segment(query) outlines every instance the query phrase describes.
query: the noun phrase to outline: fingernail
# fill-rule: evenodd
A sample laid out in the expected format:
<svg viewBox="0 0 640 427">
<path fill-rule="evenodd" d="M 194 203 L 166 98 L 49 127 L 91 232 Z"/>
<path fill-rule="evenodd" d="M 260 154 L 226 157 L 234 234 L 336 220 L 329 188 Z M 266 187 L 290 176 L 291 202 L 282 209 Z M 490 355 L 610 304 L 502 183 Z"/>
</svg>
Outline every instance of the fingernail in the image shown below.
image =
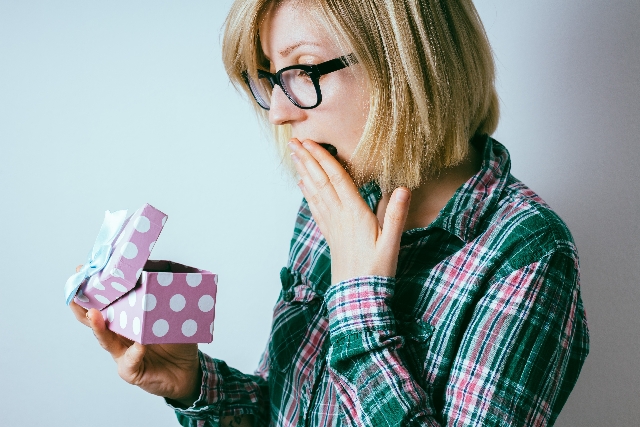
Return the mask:
<svg viewBox="0 0 640 427">
<path fill-rule="evenodd" d="M 305 147 L 307 149 L 311 148 L 310 147 L 310 144 L 306 141 L 305 140 L 302 144 L 304 148 Z"/>
<path fill-rule="evenodd" d="M 86 318 L 90 321 L 91 321 L 91 318 L 89 314 L 89 311 L 87 311 L 85 315 Z"/>
<path fill-rule="evenodd" d="M 299 162 L 299 158 L 294 154 L 296 153 L 291 153 L 291 157 L 294 162 L 294 163 L 298 163 Z"/>
<path fill-rule="evenodd" d="M 398 190 L 400 191 L 396 191 L 396 197 L 397 201 L 402 202 L 406 202 L 408 199 L 409 201 L 410 194 L 408 191 L 404 190 Z"/>
<path fill-rule="evenodd" d="M 295 150 L 295 148 L 296 148 L 294 143 L 292 142 L 294 141 L 289 141 L 288 144 L 288 148 L 289 146 L 290 150 Z"/>
</svg>

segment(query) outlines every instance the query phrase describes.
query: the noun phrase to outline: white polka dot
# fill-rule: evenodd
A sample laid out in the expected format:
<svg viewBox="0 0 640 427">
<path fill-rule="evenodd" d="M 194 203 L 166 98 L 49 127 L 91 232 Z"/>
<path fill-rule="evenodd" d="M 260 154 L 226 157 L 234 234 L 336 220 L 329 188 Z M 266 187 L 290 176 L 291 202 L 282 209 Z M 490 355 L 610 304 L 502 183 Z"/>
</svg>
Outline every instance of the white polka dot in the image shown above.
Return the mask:
<svg viewBox="0 0 640 427">
<path fill-rule="evenodd" d="M 79 301 L 87 303 L 87 302 L 89 302 L 88 296 L 87 298 L 82 291 L 83 290 L 78 290 L 76 297 Z"/>
<path fill-rule="evenodd" d="M 202 279 L 202 274 L 200 273 L 187 273 L 186 278 L 188 285 L 192 287 L 196 287 L 201 283 Z"/>
<path fill-rule="evenodd" d="M 125 311 L 122 311 L 120 314 L 120 325 L 121 329 L 125 329 L 127 324 L 127 315 Z"/>
<path fill-rule="evenodd" d="M 167 321 L 163 319 L 160 319 L 153 323 L 152 329 L 153 333 L 158 337 L 162 337 L 167 334 L 167 333 L 169 329 L 169 325 Z"/>
<path fill-rule="evenodd" d="M 170 300 L 170 307 L 173 311 L 178 312 L 179 312 L 185 307 L 186 303 L 186 301 L 184 297 L 180 294 L 175 294 Z"/>
<path fill-rule="evenodd" d="M 156 297 L 152 294 L 145 294 L 142 298 L 142 306 L 144 311 L 151 311 L 156 307 L 157 303 Z"/>
<path fill-rule="evenodd" d="M 117 282 L 111 282 L 111 286 L 118 291 L 123 293 L 127 291 L 127 288 L 123 285 Z"/>
<path fill-rule="evenodd" d="M 155 245 L 155 241 L 151 242 L 151 243 L 149 247 L 149 251 L 150 253 L 153 249 Z"/>
<path fill-rule="evenodd" d="M 137 256 L 138 252 L 138 249 L 134 243 L 130 242 L 126 242 L 121 248 L 121 255 L 128 259 L 133 259 Z"/>
<path fill-rule="evenodd" d="M 194 320 L 190 319 L 188 319 L 183 323 L 182 328 L 182 332 L 186 337 L 190 337 L 194 335 L 197 331 L 197 324 Z"/>
<path fill-rule="evenodd" d="M 135 335 L 139 335 L 141 330 L 141 326 L 140 319 L 137 317 L 136 316 L 133 320 L 132 324 L 132 328 Z"/>
<path fill-rule="evenodd" d="M 138 270 L 136 274 L 136 280 L 140 280 L 139 279 L 141 275 L 143 270 L 142 269 L 142 268 Z"/>
<path fill-rule="evenodd" d="M 105 290 L 105 288 L 103 284 L 97 279 L 97 276 L 93 276 L 89 283 L 88 282 L 89 287 L 91 287 L 95 288 L 99 290 Z"/>
<path fill-rule="evenodd" d="M 166 216 L 164 217 L 163 217 L 162 221 L 162 225 L 164 226 L 166 222 L 167 218 Z"/>
<path fill-rule="evenodd" d="M 143 216 L 140 216 L 135 220 L 134 225 L 135 229 L 139 232 L 142 233 L 146 233 L 150 228 L 150 223 L 149 219 Z"/>
<path fill-rule="evenodd" d="M 157 275 L 157 279 L 158 283 L 162 286 L 168 286 L 172 283 L 173 279 L 173 273 L 169 272 L 159 272 Z"/>
<path fill-rule="evenodd" d="M 115 314 L 113 307 L 109 306 L 107 310 L 107 318 L 109 322 L 112 322 L 114 320 Z"/>
<path fill-rule="evenodd" d="M 114 268 L 113 270 L 112 268 L 111 275 L 114 277 L 123 278 L 125 277 L 123 272 L 120 270 L 116 268 Z"/>
<path fill-rule="evenodd" d="M 208 312 L 212 310 L 214 306 L 215 301 L 214 300 L 210 295 L 204 295 L 199 299 L 198 304 L 198 306 L 202 312 Z"/>
<path fill-rule="evenodd" d="M 136 292 L 135 290 L 131 290 L 128 294 L 128 301 L 130 306 L 133 307 L 135 306 L 136 301 L 137 297 Z"/>
<path fill-rule="evenodd" d="M 210 327 L 210 332 L 213 336 L 214 326 L 214 322 L 211 322 Z"/>
<path fill-rule="evenodd" d="M 107 298 L 101 295 L 96 294 L 94 297 L 95 299 L 101 303 L 105 304 L 109 304 L 110 302 Z"/>
</svg>

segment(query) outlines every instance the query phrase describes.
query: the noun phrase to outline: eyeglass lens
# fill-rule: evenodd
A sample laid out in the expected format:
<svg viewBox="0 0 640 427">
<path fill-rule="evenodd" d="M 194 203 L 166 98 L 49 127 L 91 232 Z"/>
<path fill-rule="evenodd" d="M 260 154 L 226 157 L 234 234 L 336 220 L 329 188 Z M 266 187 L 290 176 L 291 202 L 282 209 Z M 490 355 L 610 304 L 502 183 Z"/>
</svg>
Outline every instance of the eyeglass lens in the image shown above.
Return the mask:
<svg viewBox="0 0 640 427">
<path fill-rule="evenodd" d="M 286 93 L 298 106 L 305 107 L 311 107 L 317 104 L 318 100 L 318 95 L 313 81 L 306 71 L 299 69 L 290 69 L 281 73 L 281 81 L 283 89 Z M 271 104 L 271 96 L 273 88 L 268 77 L 260 77 L 256 83 L 252 77 L 248 78 L 251 90 L 259 104 L 264 108 L 270 108 Z"/>
</svg>

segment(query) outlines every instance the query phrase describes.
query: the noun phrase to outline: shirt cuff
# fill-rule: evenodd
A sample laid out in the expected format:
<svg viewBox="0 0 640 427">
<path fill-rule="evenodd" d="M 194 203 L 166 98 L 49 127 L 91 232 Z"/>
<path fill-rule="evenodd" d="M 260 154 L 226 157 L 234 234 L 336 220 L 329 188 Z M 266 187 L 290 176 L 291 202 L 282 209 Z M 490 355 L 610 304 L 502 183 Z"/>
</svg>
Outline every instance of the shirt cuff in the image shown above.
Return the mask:
<svg viewBox="0 0 640 427">
<path fill-rule="evenodd" d="M 215 367 L 217 361 L 199 350 L 198 353 L 202 374 L 202 383 L 198 399 L 188 408 L 176 406 L 177 402 L 164 398 L 167 405 L 173 409 L 177 413 L 193 418 L 201 418 L 203 412 L 208 411 L 218 406 L 221 400 L 220 391 L 221 379 Z"/>
<path fill-rule="evenodd" d="M 376 276 L 362 276 L 343 281 L 329 287 L 325 297 L 328 311 L 331 345 L 347 340 L 355 335 L 363 335 L 373 331 L 387 335 L 393 335 L 395 330 L 395 319 L 389 305 L 393 296 L 396 282 L 394 277 Z"/>
</svg>

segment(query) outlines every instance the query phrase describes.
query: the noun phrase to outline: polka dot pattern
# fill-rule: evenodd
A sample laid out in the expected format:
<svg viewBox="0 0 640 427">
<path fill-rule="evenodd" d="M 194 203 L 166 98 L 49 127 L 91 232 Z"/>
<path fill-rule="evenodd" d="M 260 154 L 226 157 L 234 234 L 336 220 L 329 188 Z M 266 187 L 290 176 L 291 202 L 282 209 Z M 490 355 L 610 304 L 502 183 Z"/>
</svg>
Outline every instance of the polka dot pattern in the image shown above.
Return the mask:
<svg viewBox="0 0 640 427">
<path fill-rule="evenodd" d="M 98 301 L 103 304 L 110 304 L 110 302 L 107 298 L 102 295 L 97 294 L 93 297 Z"/>
<path fill-rule="evenodd" d="M 125 286 L 118 282 L 111 282 L 111 286 L 117 291 L 122 293 L 127 292 L 128 289 Z"/>
<path fill-rule="evenodd" d="M 136 317 L 133 319 L 132 326 L 133 332 L 136 336 L 139 335 L 140 335 L 141 329 L 141 323 L 140 318 Z"/>
<path fill-rule="evenodd" d="M 136 230 L 137 231 L 141 233 L 145 233 L 150 230 L 151 223 L 150 223 L 149 219 L 144 216 L 139 216 L 134 222 L 134 226 Z"/>
<path fill-rule="evenodd" d="M 136 245 L 132 242 L 127 242 L 122 245 L 121 250 L 121 255 L 125 258 L 130 260 L 136 258 L 138 254 L 138 249 Z"/>
<path fill-rule="evenodd" d="M 106 268 L 94 275 L 79 288 L 83 291 L 82 301 L 76 297 L 76 301 L 86 309 L 93 308 L 103 310 L 120 299 L 135 287 L 141 277 L 143 268 L 149 257 L 153 244 L 158 238 L 167 217 L 164 213 L 150 205 L 146 204 L 132 214 L 117 237 L 109 262 Z M 138 305 L 143 294 L 138 294 L 137 299 Z M 131 319 L 127 328 L 131 329 Z M 136 304 L 133 300 L 131 310 Z"/>
<path fill-rule="evenodd" d="M 154 310 L 157 304 L 157 300 L 155 296 L 152 294 L 148 294 L 143 296 L 142 301 L 142 307 L 144 311 L 150 311 Z"/>
<path fill-rule="evenodd" d="M 127 299 L 130 307 L 134 307 L 137 299 L 137 295 L 135 290 L 131 290 L 127 295 Z"/>
<path fill-rule="evenodd" d="M 201 296 L 199 300 L 198 301 L 198 306 L 201 311 L 206 313 L 212 310 L 214 306 L 215 302 L 213 298 L 209 295 L 205 294 L 206 295 Z"/>
<path fill-rule="evenodd" d="M 127 290 L 128 282 L 124 279 L 110 275 L 101 282 L 93 282 L 107 285 L 103 291 L 96 293 L 97 289 L 92 287 L 94 294 L 89 296 L 79 292 L 76 299 L 86 297 L 91 301 L 102 299 L 107 304 L 101 309 L 108 328 L 127 338 L 144 344 L 167 343 L 210 343 L 213 337 L 217 276 L 209 272 L 195 269 L 166 261 L 154 261 L 149 267 L 152 271 L 142 271 L 139 267 L 131 272 L 124 263 L 114 264 L 109 272 L 116 268 L 122 271 L 126 277 L 140 277 L 133 289 Z"/>
<path fill-rule="evenodd" d="M 89 283 L 90 287 L 92 287 L 99 290 L 104 291 L 105 289 L 104 285 L 94 276 L 93 276 Z M 92 279 L 95 278 L 95 280 Z"/>
<path fill-rule="evenodd" d="M 188 285 L 192 287 L 196 287 L 201 283 L 202 279 L 202 274 L 198 273 L 187 273 L 186 276 L 186 280 Z"/>
<path fill-rule="evenodd" d="M 185 297 L 180 294 L 177 294 L 170 298 L 170 308 L 175 312 L 179 312 L 185 307 L 186 303 Z"/>
<path fill-rule="evenodd" d="M 170 285 L 172 283 L 173 279 L 173 273 L 167 272 L 158 272 L 156 278 L 157 276 L 157 280 L 160 285 L 165 287 Z"/>
<path fill-rule="evenodd" d="M 121 270 L 117 268 L 113 268 L 111 272 L 111 275 L 118 278 L 125 278 L 124 274 Z"/>
<path fill-rule="evenodd" d="M 169 325 L 167 321 L 163 319 L 160 319 L 155 322 L 154 323 L 152 328 L 153 334 L 157 337 L 164 337 L 167 333 L 169 330 Z"/>
<path fill-rule="evenodd" d="M 197 323 L 193 319 L 189 319 L 185 321 L 184 322 L 181 329 L 182 333 L 185 337 L 192 337 L 197 331 Z"/>
</svg>

